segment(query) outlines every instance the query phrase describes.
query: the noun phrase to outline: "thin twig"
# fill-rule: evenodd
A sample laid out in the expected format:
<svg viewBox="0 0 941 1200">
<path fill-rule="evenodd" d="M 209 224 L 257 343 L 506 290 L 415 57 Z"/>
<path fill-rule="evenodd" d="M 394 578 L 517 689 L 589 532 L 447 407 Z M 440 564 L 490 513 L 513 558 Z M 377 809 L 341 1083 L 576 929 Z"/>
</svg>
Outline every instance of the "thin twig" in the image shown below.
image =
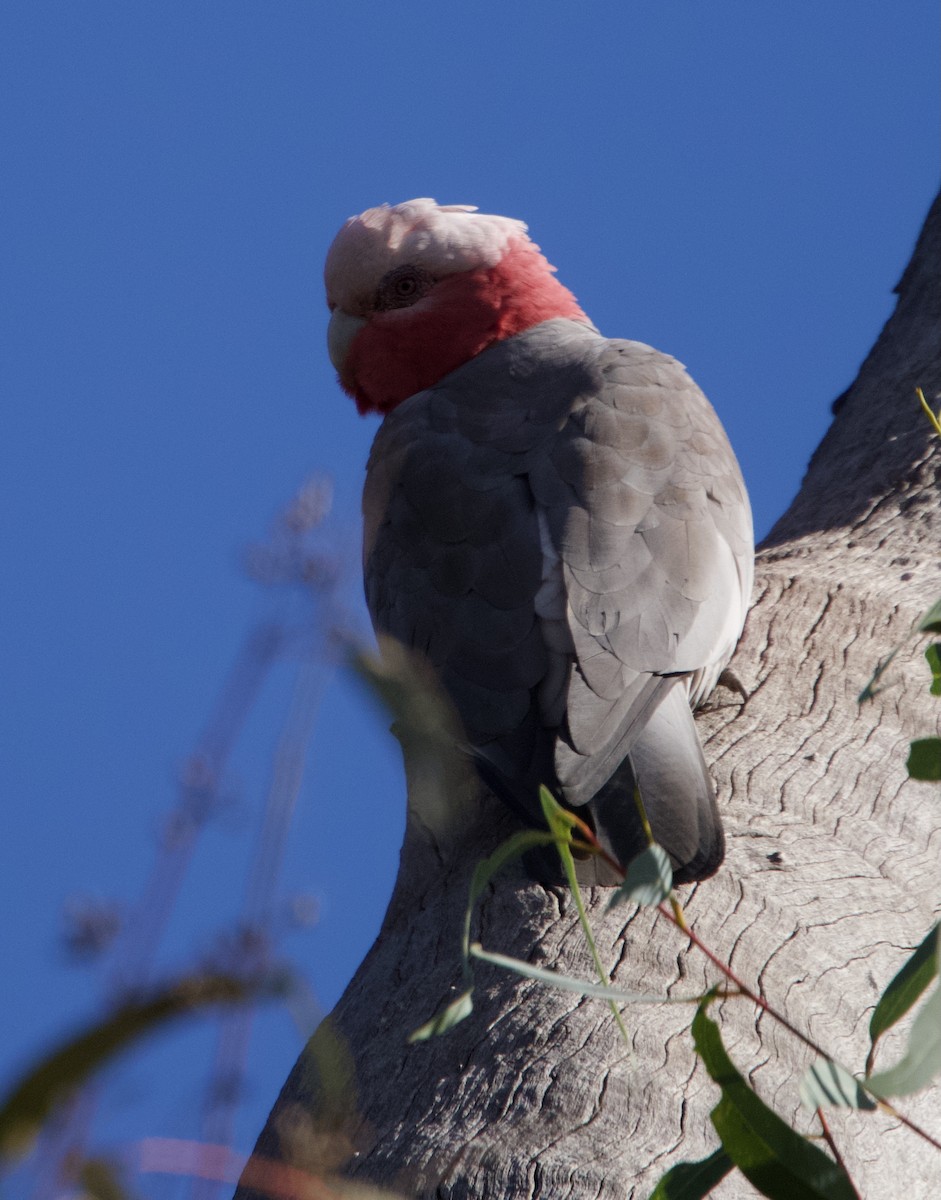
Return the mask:
<svg viewBox="0 0 941 1200">
<path fill-rule="evenodd" d="M 827 1051 L 797 1027 L 758 993 L 737 976 L 733 969 L 703 942 L 687 922 L 683 908 L 675 894 L 671 892 L 669 902 L 657 906 L 658 913 L 682 931 L 685 935 L 735 987 L 737 993 L 749 999 L 771 1018 L 779 1023 L 796 1038 L 810 1048 L 818 1056 L 828 1062 L 836 1061 Z M 941 1152 L 941 1142 L 881 1097 L 875 1096 L 878 1106 L 935 1148 Z M 601 847 L 589 826 L 575 818 L 581 834 L 590 848 L 623 877 L 626 870 Z M 861 1087 L 866 1087 L 865 1080 L 860 1080 Z M 729 998 L 736 993 L 725 993 Z"/>
<path fill-rule="evenodd" d="M 830 1129 L 822 1108 L 818 1107 L 816 1113 L 822 1128 L 823 1135 L 838 1165 L 844 1173 L 855 1196 L 859 1199 L 859 1194 L 853 1183 L 850 1173 L 843 1157 L 840 1152 Z"/>
<path fill-rule="evenodd" d="M 705 944 L 685 921 L 683 915 L 679 920 L 665 904 L 660 904 L 657 911 L 681 930 L 700 951 L 733 983 L 740 993 L 749 999 L 823 1059 L 829 1062 L 837 1061 L 811 1038 L 805 1034 L 766 1000 L 742 981 L 728 964 L 723 961 Z M 879 1097 L 874 1097 L 881 1108 L 941 1152 L 941 1142 L 899 1111 L 889 1102 Z M 866 1089 L 865 1079 L 857 1081 Z"/>
</svg>

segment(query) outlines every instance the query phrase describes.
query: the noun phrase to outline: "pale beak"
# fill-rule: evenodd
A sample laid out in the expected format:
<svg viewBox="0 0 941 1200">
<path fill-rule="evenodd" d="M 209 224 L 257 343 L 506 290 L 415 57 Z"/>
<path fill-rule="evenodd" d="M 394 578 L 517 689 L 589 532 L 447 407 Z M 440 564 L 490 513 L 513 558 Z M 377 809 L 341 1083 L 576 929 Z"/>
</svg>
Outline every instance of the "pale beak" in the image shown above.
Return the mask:
<svg viewBox="0 0 941 1200">
<path fill-rule="evenodd" d="M 365 319 L 351 315 L 337 307 L 332 313 L 328 324 L 327 339 L 328 354 L 333 365 L 341 376 L 350 345 L 357 334 L 366 324 Z"/>
</svg>

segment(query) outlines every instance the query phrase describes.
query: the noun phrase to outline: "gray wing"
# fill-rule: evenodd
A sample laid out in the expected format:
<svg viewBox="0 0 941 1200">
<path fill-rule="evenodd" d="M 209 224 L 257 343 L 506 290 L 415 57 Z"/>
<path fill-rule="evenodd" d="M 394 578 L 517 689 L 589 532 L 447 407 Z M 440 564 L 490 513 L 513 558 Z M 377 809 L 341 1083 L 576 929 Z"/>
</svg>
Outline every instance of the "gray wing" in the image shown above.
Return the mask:
<svg viewBox="0 0 941 1200">
<path fill-rule="evenodd" d="M 710 691 L 740 636 L 751 590 L 753 547 L 750 507 L 736 459 L 715 411 L 678 362 L 642 344 L 609 340 L 598 357 L 602 386 L 574 405 L 566 427 L 533 481 L 560 562 L 575 664 L 565 697 L 566 725 L 556 747 L 556 770 L 569 802 L 586 803 L 610 777 L 667 691 L 680 684 L 695 703 Z"/>
<path fill-rule="evenodd" d="M 427 656 L 456 706 L 471 743 L 499 775 L 529 791 L 531 781 L 552 781 L 553 730 L 545 728 L 536 694 L 548 678 L 562 685 L 568 673 L 568 651 L 550 647 L 535 606 L 545 567 L 536 503 L 529 480 L 566 421 L 571 398 L 592 385 L 579 353 L 587 328 L 568 322 L 552 322 L 563 327 L 557 340 L 523 336 L 493 347 L 431 389 L 410 398 L 386 417 L 373 445 L 364 494 L 364 572 L 367 600 L 374 626 Z M 536 817 L 539 805 L 532 794 L 524 804 Z"/>
<path fill-rule="evenodd" d="M 598 799 L 592 811 L 618 857 L 637 832 L 631 790 L 636 776 L 653 811 L 671 825 L 686 806 L 693 814 L 682 829 L 654 829 L 680 865 L 721 859 L 721 831 L 696 833 L 719 821 L 686 697 L 712 686 L 740 631 L 750 580 L 750 517 L 738 468 L 716 415 L 677 362 L 637 343 L 607 342 L 585 325 L 554 320 L 485 352 L 430 390 L 407 401 L 386 418 L 373 447 L 364 496 L 366 593 L 374 626 L 426 654 L 437 670 L 483 760 L 536 815 L 535 784 L 548 781 L 573 805 Z M 686 800 L 678 781 L 685 771 L 705 797 Z M 670 765 L 667 742 L 680 738 L 680 766 Z M 671 794 L 657 810 L 656 793 L 665 787 Z"/>
</svg>

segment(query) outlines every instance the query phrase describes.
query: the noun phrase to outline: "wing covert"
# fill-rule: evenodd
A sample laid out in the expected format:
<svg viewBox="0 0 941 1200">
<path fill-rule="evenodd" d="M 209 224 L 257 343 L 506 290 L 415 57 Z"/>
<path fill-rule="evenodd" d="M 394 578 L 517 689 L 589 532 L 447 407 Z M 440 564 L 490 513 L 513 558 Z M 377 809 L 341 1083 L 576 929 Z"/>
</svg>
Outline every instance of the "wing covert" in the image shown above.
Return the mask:
<svg viewBox="0 0 941 1200">
<path fill-rule="evenodd" d="M 538 480 L 533 491 L 544 499 L 548 531 L 560 558 L 574 658 L 566 702 L 566 724 L 556 749 L 556 770 L 568 800 L 582 804 L 607 780 L 675 676 L 686 676 L 689 692 L 711 690 L 741 631 L 751 586 L 752 537 L 750 509 L 738 465 L 715 411 L 678 362 L 640 343 L 611 341 L 600 344 L 596 390 L 579 398 L 540 470 L 557 478 Z"/>
</svg>

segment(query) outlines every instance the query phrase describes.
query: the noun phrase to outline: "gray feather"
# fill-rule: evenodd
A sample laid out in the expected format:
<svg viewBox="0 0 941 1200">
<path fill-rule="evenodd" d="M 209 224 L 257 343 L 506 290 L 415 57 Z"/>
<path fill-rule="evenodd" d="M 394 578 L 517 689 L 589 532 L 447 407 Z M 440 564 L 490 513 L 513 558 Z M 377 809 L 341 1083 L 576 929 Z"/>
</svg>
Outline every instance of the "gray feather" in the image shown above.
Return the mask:
<svg viewBox="0 0 941 1200">
<path fill-rule="evenodd" d="M 557 319 L 493 346 L 427 391 L 409 399 L 387 416 L 373 446 L 364 494 L 366 594 L 375 627 L 426 654 L 437 669 L 488 772 L 538 819 L 537 786 L 546 782 L 570 806 L 584 806 L 620 857 L 641 837 L 632 796 L 633 780 L 641 787 L 656 836 L 670 852 L 680 879 L 714 871 L 722 854 L 721 823 L 689 706 L 712 688 L 741 631 L 752 582 L 751 514 L 738 466 L 717 416 L 678 362 L 640 343 L 606 340 L 588 325 Z"/>
</svg>

